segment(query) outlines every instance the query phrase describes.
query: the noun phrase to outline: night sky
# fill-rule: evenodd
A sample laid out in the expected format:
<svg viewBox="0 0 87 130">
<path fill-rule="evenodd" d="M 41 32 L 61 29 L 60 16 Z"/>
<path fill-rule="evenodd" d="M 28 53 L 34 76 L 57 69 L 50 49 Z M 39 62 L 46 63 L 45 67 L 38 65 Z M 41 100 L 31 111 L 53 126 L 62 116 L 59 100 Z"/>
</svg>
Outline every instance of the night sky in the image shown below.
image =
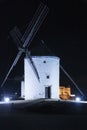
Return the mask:
<svg viewBox="0 0 87 130">
<path fill-rule="evenodd" d="M 44 41 L 46 45 L 51 51 L 53 53 L 57 56 L 60 57 L 60 62 L 61 64 L 74 80 L 78 85 L 85 95 L 87 94 L 87 64 L 87 46 L 86 48 L 87 40 L 87 1 L 85 0 L 77 1 L 79 0 L 59 0 L 61 1 L 56 0 L 52 1 L 53 0 L 41 0 L 44 3 L 49 7 L 49 12 L 41 27 L 40 28 L 30 46 L 31 50 L 34 50 L 34 48 L 38 48 L 38 45 L 40 49 L 41 44 L 41 40 L 45 40 Z M 18 51 L 16 46 L 9 35 L 9 32 L 16 24 L 23 34 L 29 22 L 32 18 L 37 8 L 40 3 L 40 0 L 21 0 L 15 1 L 17 0 L 0 0 L 0 84 L 1 84 L 11 65 L 15 58 Z M 17 65 L 9 76 L 9 79 L 17 77 L 23 76 L 23 57 L 21 57 L 21 58 Z M 20 89 L 16 86 L 20 84 L 20 82 L 18 81 L 8 80 L 4 86 L 3 85 L 4 90 L 7 86 L 8 89 L 10 87 L 12 91 L 16 91 L 16 89 Z M 64 80 L 64 76 L 61 71 L 61 85 L 69 85 L 73 86 L 69 80 L 65 77 L 65 79 Z M 34 55 L 33 51 L 31 51 L 31 54 Z M 38 52 L 40 52 L 39 48 Z"/>
</svg>

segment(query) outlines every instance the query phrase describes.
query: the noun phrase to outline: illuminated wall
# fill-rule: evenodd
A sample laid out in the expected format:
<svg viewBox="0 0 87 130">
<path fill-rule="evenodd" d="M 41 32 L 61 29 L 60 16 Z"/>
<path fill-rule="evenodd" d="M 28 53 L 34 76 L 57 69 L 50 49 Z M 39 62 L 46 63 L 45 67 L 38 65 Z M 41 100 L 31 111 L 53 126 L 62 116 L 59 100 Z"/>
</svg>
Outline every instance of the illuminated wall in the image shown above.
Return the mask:
<svg viewBox="0 0 87 130">
<path fill-rule="evenodd" d="M 25 96 L 25 88 L 24 81 L 21 81 L 21 97 L 24 98 Z"/>
<path fill-rule="evenodd" d="M 31 58 L 33 59 L 33 60 L 38 72 L 40 79 L 40 83 L 38 80 L 34 72 L 33 71 L 32 67 L 28 59 L 29 58 L 25 58 L 24 63 L 24 73 L 25 89 L 25 100 L 29 99 L 46 98 L 48 96 L 49 99 L 49 95 L 50 93 L 50 98 L 59 98 L 59 61 L 60 61 L 58 57 L 50 56 L 35 56 Z"/>
</svg>

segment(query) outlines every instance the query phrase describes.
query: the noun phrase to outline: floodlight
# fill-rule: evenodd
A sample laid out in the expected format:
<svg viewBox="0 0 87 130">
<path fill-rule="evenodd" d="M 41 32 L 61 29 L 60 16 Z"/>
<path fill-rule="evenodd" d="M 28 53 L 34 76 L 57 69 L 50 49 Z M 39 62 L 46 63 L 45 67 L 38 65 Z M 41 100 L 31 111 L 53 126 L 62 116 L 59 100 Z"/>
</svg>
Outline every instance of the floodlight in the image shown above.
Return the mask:
<svg viewBox="0 0 87 130">
<path fill-rule="evenodd" d="M 76 97 L 75 101 L 76 100 L 78 102 L 82 99 L 80 97 Z"/>
<path fill-rule="evenodd" d="M 10 100 L 10 98 L 8 97 L 4 97 L 4 100 L 7 104 Z"/>
</svg>

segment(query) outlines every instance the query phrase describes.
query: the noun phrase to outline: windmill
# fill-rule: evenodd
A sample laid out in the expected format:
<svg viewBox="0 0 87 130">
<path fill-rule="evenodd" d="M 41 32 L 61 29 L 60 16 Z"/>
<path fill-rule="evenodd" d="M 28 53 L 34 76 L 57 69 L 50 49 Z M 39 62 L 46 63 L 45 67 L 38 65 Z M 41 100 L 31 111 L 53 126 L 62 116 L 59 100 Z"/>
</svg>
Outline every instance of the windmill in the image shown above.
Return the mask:
<svg viewBox="0 0 87 130">
<path fill-rule="evenodd" d="M 46 16 L 49 10 L 47 6 L 42 3 L 41 3 L 38 8 L 33 18 L 30 22 L 23 36 L 20 31 L 16 25 L 10 32 L 10 34 L 14 41 L 17 45 L 19 51 L 15 59 L 6 76 L 4 80 L 1 85 L 2 88 L 3 86 L 7 80 L 10 73 L 17 63 L 23 52 L 24 53 L 26 54 L 26 56 L 24 59 L 24 88 L 23 92 L 25 95 L 25 100 L 35 99 L 42 98 L 59 98 L 59 91 L 58 86 L 59 88 L 59 59 L 58 57 L 50 56 L 36 56 L 32 57 L 31 58 L 30 51 L 28 51 L 28 47 L 29 47 L 35 35 L 40 27 Z"/>
<path fill-rule="evenodd" d="M 37 78 L 40 82 L 40 78 L 37 70 L 31 56 L 29 50 L 28 52 L 28 47 L 29 47 L 35 35 L 40 27 L 46 16 L 49 10 L 47 6 L 42 3 L 41 2 L 34 16 L 30 22 L 23 36 L 17 26 L 13 28 L 10 32 L 10 34 L 14 41 L 17 45 L 18 46 L 18 50 L 19 50 L 17 55 L 14 61 L 7 74 L 5 77 L 4 81 L 2 82 L 1 87 L 3 87 L 3 86 L 7 80 L 8 77 L 13 69 L 16 65 L 18 61 L 22 54 L 23 53 L 25 53 L 28 58 L 29 62 L 30 62 L 35 75 L 36 75 Z"/>
</svg>

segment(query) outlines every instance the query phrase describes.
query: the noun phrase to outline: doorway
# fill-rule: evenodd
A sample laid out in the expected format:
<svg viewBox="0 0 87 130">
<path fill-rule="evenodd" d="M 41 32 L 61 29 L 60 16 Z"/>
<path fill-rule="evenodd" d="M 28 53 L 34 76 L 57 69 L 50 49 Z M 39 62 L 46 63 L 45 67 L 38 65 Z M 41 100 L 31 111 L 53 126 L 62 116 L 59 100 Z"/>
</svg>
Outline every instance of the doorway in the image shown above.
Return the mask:
<svg viewBox="0 0 87 130">
<path fill-rule="evenodd" d="M 45 98 L 51 98 L 51 86 L 47 86 L 49 87 L 45 87 Z"/>
</svg>

